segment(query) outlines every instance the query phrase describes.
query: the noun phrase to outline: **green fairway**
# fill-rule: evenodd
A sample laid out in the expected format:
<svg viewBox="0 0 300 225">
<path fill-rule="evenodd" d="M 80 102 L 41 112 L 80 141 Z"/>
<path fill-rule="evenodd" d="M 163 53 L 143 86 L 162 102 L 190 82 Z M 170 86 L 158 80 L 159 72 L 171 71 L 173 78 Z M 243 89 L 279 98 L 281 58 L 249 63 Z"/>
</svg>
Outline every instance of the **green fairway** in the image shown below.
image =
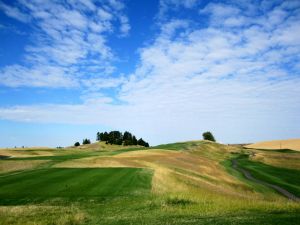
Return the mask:
<svg viewBox="0 0 300 225">
<path fill-rule="evenodd" d="M 62 168 L 50 168 L 30 171 L 0 178 L 0 203 L 3 204 L 25 201 L 45 200 L 51 198 L 78 198 L 97 197 L 128 196 L 143 195 L 149 193 L 151 186 L 151 180 L 152 174 L 151 170 L 148 170 L 136 168 L 72 168 L 68 169 Z"/>
<path fill-rule="evenodd" d="M 283 168 L 273 166 L 269 165 L 259 162 L 248 159 L 248 155 L 241 155 L 237 154 L 235 158 L 238 164 L 238 167 L 249 172 L 254 178 L 272 185 L 276 185 L 285 189 L 289 192 L 298 197 L 300 196 L 300 179 L 299 181 L 300 174 L 299 170 Z M 221 163 L 227 170 L 230 173 L 234 176 L 247 183 L 251 186 L 257 191 L 265 193 L 269 192 L 270 187 L 268 187 L 258 182 L 255 182 L 246 178 L 242 173 L 235 168 L 233 169 L 232 160 L 226 160 Z M 273 188 L 270 188 L 274 191 Z"/>
<path fill-rule="evenodd" d="M 242 157 L 237 161 L 239 162 L 239 166 L 250 171 L 252 175 L 256 178 L 267 182 L 271 184 L 279 185 L 281 187 L 285 188 L 285 189 L 299 197 L 300 195 L 300 171 L 298 170 L 282 168 L 276 167 L 259 162 L 257 162 L 250 160 L 246 157 Z"/>
</svg>

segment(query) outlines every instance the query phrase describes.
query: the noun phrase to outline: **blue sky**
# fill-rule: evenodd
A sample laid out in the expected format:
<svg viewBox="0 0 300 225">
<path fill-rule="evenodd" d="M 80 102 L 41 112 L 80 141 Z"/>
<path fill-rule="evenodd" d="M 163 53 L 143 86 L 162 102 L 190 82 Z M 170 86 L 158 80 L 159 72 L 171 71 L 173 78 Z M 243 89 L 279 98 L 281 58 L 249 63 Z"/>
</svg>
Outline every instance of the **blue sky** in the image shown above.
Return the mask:
<svg viewBox="0 0 300 225">
<path fill-rule="evenodd" d="M 300 138 L 300 4 L 299 0 L 279 1 L 232 0 L 224 1 L 171 0 L 104 0 L 100 1 L 84 0 L 75 0 L 53 1 L 48 0 L 16 1 L 0 0 L 0 147 L 23 146 L 68 146 L 84 138 L 95 139 L 96 131 L 115 130 L 128 130 L 145 139 L 152 145 L 169 142 L 199 139 L 204 131 L 211 130 L 220 142 L 227 143 L 253 142 L 262 140 L 296 138 Z"/>
</svg>

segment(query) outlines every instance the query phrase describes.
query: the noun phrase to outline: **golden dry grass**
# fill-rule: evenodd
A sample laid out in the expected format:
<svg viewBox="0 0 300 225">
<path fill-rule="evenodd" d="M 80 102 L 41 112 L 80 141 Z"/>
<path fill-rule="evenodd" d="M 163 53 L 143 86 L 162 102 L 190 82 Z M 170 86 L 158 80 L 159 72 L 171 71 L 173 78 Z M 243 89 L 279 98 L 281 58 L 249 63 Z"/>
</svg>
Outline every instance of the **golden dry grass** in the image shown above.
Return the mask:
<svg viewBox="0 0 300 225">
<path fill-rule="evenodd" d="M 32 160 L 20 161 L 22 160 L 17 161 L 1 160 L 0 161 L 0 174 L 3 173 L 16 171 L 28 169 L 32 169 L 44 163 L 46 163 L 49 161 L 45 160 Z"/>
<path fill-rule="evenodd" d="M 2 150 L 49 150 L 53 148 L 41 146 L 39 147 L 40 146 L 36 146 L 34 147 L 24 147 L 23 149 L 23 147 L 7 148 L 0 148 L 0 152 Z"/>
<path fill-rule="evenodd" d="M 112 151 L 131 148 L 140 148 L 143 146 L 130 146 L 116 145 L 106 144 L 105 142 L 101 141 L 102 142 L 97 142 L 89 144 L 83 145 L 77 146 L 79 147 L 71 146 L 64 149 L 72 149 L 72 150 L 76 149 L 80 150 L 80 149 L 97 150 L 103 150 Z"/>
<path fill-rule="evenodd" d="M 17 157 L 30 157 L 47 156 L 53 156 L 54 154 L 53 150 L 49 149 L 45 150 L 35 149 L 37 150 L 29 149 L 0 149 L 0 155 L 6 156 Z"/>
<path fill-rule="evenodd" d="M 294 169 L 300 170 L 300 153 L 295 154 L 297 153 L 292 154 L 288 153 L 273 152 L 269 152 L 255 151 L 255 155 L 251 157 L 252 160 L 259 161 L 266 164 L 272 165 L 272 166 L 285 168 Z"/>
<path fill-rule="evenodd" d="M 154 161 L 162 157 L 168 157 L 174 154 L 180 153 L 175 151 L 149 150 L 142 150 L 140 151 L 133 151 L 127 152 L 112 156 L 95 156 L 77 159 L 65 161 L 61 163 L 56 164 L 55 167 L 72 167 L 76 168 L 93 167 L 145 167 L 144 162 L 150 161 Z"/>
<path fill-rule="evenodd" d="M 277 140 L 260 142 L 245 146 L 246 148 L 261 149 L 288 149 L 300 151 L 300 139 L 288 139 L 286 140 Z"/>
</svg>

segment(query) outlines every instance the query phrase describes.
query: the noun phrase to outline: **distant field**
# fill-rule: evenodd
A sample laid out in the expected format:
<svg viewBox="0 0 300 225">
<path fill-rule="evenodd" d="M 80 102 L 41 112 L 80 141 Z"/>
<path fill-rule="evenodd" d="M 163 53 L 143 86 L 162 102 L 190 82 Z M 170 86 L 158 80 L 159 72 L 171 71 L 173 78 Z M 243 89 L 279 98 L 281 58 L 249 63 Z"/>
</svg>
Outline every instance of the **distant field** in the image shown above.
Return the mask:
<svg viewBox="0 0 300 225">
<path fill-rule="evenodd" d="M 245 146 L 246 148 L 263 149 L 287 149 L 296 150 L 300 151 L 300 139 L 291 139 L 287 140 L 277 140 L 260 142 Z"/>
</svg>

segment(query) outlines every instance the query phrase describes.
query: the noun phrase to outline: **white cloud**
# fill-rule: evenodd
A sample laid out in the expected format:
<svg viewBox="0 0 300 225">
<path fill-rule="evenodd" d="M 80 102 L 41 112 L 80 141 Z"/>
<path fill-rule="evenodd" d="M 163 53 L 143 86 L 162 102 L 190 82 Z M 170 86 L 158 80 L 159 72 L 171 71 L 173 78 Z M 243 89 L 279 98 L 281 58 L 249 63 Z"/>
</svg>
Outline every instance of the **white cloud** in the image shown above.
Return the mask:
<svg viewBox="0 0 300 225">
<path fill-rule="evenodd" d="M 79 85 L 78 81 L 74 78 L 72 69 L 67 69 L 62 67 L 50 66 L 39 66 L 32 68 L 28 69 L 25 67 L 17 65 L 13 65 L 5 68 L 1 75 L 2 82 L 7 86 L 12 87 L 26 86 L 37 87 L 47 86 L 50 84 L 58 88 L 61 87 L 78 87 Z"/>
<path fill-rule="evenodd" d="M 123 16 L 120 16 L 121 27 L 120 28 L 121 36 L 127 36 L 131 28 L 129 22 L 128 18 L 127 17 L 122 15 Z"/>
<path fill-rule="evenodd" d="M 109 0 L 109 2 L 112 8 L 118 11 L 123 9 L 124 8 L 124 4 L 120 1 L 116 0 Z"/>
<path fill-rule="evenodd" d="M 0 2 L 0 10 L 1 10 L 8 16 L 18 20 L 22 22 L 28 22 L 30 19 L 30 17 L 24 13 L 21 12 L 18 8 L 7 5 L 2 2 Z"/>
<path fill-rule="evenodd" d="M 39 0 L 29 1 L 19 0 L 19 3 L 13 6 L 1 3 L 0 8 L 10 17 L 16 18 L 17 13 L 12 14 L 8 12 L 16 12 L 34 20 L 26 20 L 22 17 L 18 18 L 23 22 L 30 23 L 34 28 L 34 32 L 31 36 L 31 44 L 25 47 L 26 54 L 22 63 L 17 65 L 10 65 L 0 68 L 0 84 L 15 87 L 19 86 L 64 87 L 68 88 L 82 83 L 86 76 L 99 79 L 107 76 L 108 73 L 112 72 L 113 63 L 116 58 L 112 49 L 107 43 L 107 39 L 112 35 L 127 35 L 130 29 L 129 21 L 127 17 L 123 12 L 124 5 L 117 0 L 109 1 L 96 5 L 90 1 L 76 1 L 70 0 L 66 2 L 41 1 Z M 48 72 L 42 68 L 55 68 L 57 73 L 52 73 L 53 69 Z M 60 85 L 57 85 L 59 80 Z"/>
<path fill-rule="evenodd" d="M 177 9 L 181 7 L 187 8 L 191 8 L 197 5 L 197 0 L 160 0 L 159 3 L 160 7 L 159 12 L 159 16 L 164 16 L 168 11 L 172 9 L 177 8 Z"/>
<path fill-rule="evenodd" d="M 240 9 L 236 7 L 230 5 L 217 3 L 209 3 L 205 8 L 200 10 L 200 13 L 206 13 L 210 14 L 215 18 L 220 18 L 236 16 L 236 15 L 240 14 Z"/>
<path fill-rule="evenodd" d="M 209 130 L 213 131 L 219 140 L 228 142 L 247 141 L 272 138 L 284 138 L 300 134 L 299 121 L 300 97 L 300 81 L 299 66 L 300 44 L 297 36 L 300 19 L 295 9 L 291 7 L 287 13 L 284 3 L 261 15 L 249 17 L 250 13 L 233 6 L 218 4 L 207 6 L 200 14 L 206 13 L 211 19 L 207 27 L 196 28 L 190 25 L 189 21 L 173 19 L 161 24 L 161 31 L 152 44 L 140 49 L 140 61 L 134 73 L 125 78 L 98 78 L 87 80 L 85 84 L 93 88 L 94 93 L 85 95 L 83 104 L 73 105 L 50 105 L 18 106 L 0 109 L 0 118 L 9 120 L 42 122 L 65 123 L 99 124 L 118 129 L 130 129 L 141 136 L 146 137 L 152 144 L 171 141 L 200 138 L 202 131 Z M 99 94 L 98 89 L 113 88 L 116 93 L 115 99 Z M 294 16 L 285 17 L 286 13 Z M 247 6 L 252 13 L 253 8 Z"/>
<path fill-rule="evenodd" d="M 116 88 L 122 84 L 123 84 L 125 80 L 123 77 L 113 78 L 107 77 L 109 78 L 95 78 L 83 80 L 83 86 L 88 87 L 88 90 L 91 91 L 96 91 L 107 88 Z"/>
</svg>

